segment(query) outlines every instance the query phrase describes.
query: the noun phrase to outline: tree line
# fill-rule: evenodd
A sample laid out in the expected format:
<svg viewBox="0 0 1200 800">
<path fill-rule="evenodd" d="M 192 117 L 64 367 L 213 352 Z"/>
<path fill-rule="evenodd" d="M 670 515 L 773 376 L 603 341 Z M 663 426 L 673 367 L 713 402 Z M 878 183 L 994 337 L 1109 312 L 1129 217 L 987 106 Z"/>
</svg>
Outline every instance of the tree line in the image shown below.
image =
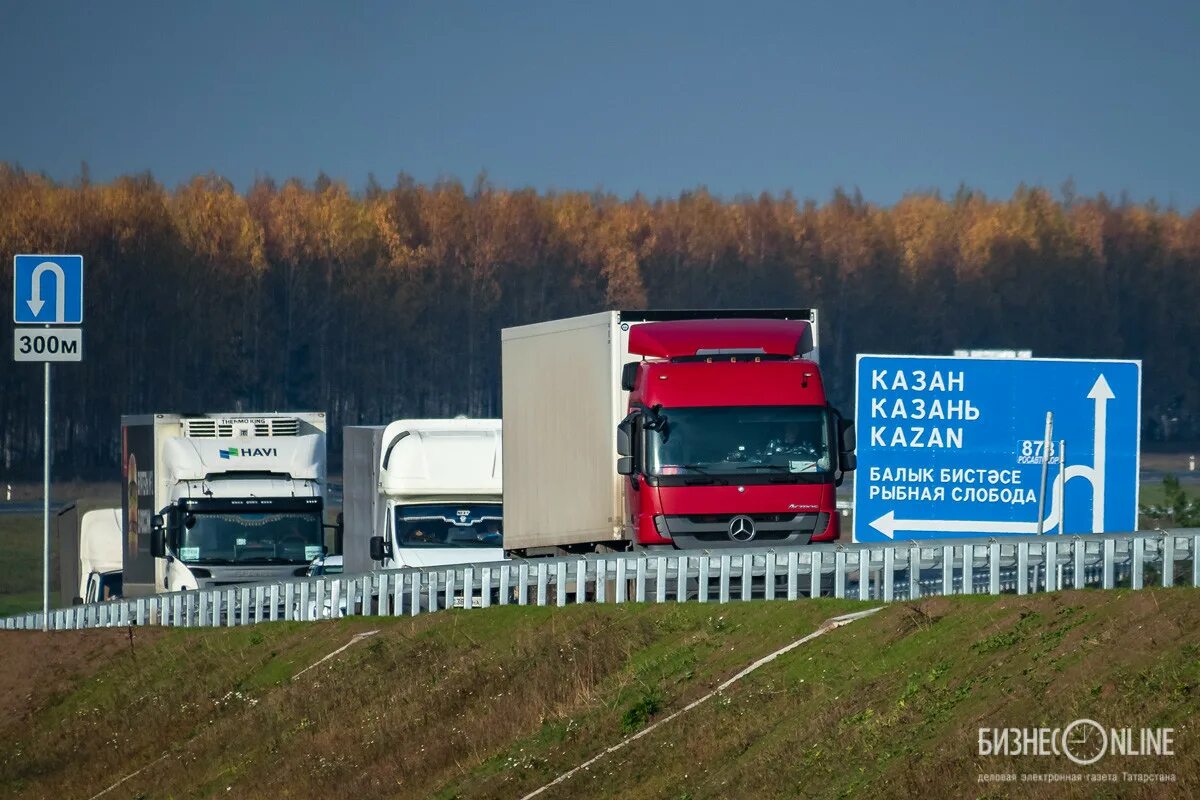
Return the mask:
<svg viewBox="0 0 1200 800">
<path fill-rule="evenodd" d="M 165 411 L 325 410 L 330 416 L 330 467 L 339 466 L 341 425 L 382 423 L 401 416 L 499 415 L 499 330 L 506 326 L 614 308 L 816 307 L 822 311 L 822 359 L 833 400 L 844 409 L 852 407 L 854 353 L 948 353 L 960 347 L 1026 348 L 1041 356 L 1139 358 L 1144 361 L 1143 436 L 1158 441 L 1200 438 L 1200 213 L 1023 186 L 1006 200 L 962 188 L 952 197 L 916 192 L 887 208 L 840 190 L 821 203 L 784 194 L 722 199 L 701 188 L 669 198 L 499 189 L 481 178 L 468 187 L 451 179 L 424 186 L 403 175 L 388 189 L 371 180 L 361 193 L 321 174 L 314 182 L 258 180 L 244 193 L 216 174 L 199 176 L 171 190 L 144 173 L 97 184 L 85 176 L 65 184 L 0 163 L 0 296 L 11 297 L 12 253 L 81 253 L 87 268 L 84 362 L 55 368 L 55 475 L 105 479 L 117 475 L 120 414 Z M 15 479 L 33 479 L 40 471 L 41 369 L 9 361 L 0 373 L 0 472 Z"/>
</svg>

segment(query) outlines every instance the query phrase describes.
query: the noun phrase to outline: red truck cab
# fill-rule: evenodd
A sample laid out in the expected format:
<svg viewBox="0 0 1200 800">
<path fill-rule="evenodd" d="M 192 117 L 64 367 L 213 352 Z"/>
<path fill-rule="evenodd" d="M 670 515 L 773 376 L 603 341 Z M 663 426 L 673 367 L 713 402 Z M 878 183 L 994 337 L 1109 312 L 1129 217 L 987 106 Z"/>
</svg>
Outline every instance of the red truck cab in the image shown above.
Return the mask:
<svg viewBox="0 0 1200 800">
<path fill-rule="evenodd" d="M 626 476 L 627 511 L 634 547 L 694 549 L 796 545 L 835 541 L 841 536 L 835 493 L 845 473 L 855 468 L 853 425 L 828 403 L 818 363 L 803 356 L 813 350 L 811 328 L 807 321 L 775 319 L 689 319 L 641 323 L 629 330 L 629 354 L 643 356 L 643 361 L 626 364 L 621 381 L 629 396 L 628 414 L 618 427 L 618 472 Z"/>
</svg>

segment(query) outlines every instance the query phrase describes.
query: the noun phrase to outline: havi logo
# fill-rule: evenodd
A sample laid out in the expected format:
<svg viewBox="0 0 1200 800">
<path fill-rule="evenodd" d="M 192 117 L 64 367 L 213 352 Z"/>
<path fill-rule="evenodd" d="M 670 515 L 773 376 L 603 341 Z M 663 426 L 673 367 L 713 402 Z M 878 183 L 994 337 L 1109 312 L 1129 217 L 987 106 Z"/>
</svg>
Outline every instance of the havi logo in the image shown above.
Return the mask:
<svg viewBox="0 0 1200 800">
<path fill-rule="evenodd" d="M 234 458 L 265 457 L 276 457 L 278 454 L 277 448 L 230 448 L 218 450 L 220 458 L 227 460 Z"/>
</svg>

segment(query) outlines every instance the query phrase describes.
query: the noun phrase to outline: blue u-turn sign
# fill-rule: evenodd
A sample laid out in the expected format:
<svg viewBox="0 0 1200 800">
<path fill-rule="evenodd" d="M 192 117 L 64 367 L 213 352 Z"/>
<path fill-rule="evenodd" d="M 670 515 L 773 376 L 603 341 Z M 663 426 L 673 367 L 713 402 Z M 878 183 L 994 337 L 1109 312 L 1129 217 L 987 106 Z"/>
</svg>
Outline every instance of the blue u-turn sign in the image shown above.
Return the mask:
<svg viewBox="0 0 1200 800">
<path fill-rule="evenodd" d="M 14 321 L 18 324 L 81 324 L 83 312 L 83 258 L 79 255 L 15 255 L 14 260 Z"/>
<path fill-rule="evenodd" d="M 855 476 L 855 540 L 860 542 L 1037 534 L 1046 413 L 1053 413 L 1053 431 L 1041 529 L 1046 534 L 1128 531 L 1136 529 L 1140 434 L 1141 362 L 1055 359 L 978 359 L 951 357 L 859 355 L 857 364 L 856 419 L 859 464 Z"/>
</svg>

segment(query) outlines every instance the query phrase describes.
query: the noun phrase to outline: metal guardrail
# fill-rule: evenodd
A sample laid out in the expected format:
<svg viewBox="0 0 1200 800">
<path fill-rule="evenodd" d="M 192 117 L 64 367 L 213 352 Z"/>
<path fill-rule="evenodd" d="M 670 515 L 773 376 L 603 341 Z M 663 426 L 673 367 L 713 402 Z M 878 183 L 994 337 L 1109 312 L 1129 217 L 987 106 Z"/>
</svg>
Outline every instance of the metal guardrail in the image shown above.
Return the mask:
<svg viewBox="0 0 1200 800">
<path fill-rule="evenodd" d="M 304 621 L 358 615 L 415 615 L 452 607 L 483 608 L 493 605 L 563 606 L 576 603 L 675 602 L 717 602 L 826 596 L 888 601 L 957 594 L 1021 594 L 1070 588 L 1102 588 L 1188 585 L 1200 588 L 1200 528 L 1167 531 L 902 543 L 890 545 L 821 545 L 776 549 L 616 553 L 458 565 L 309 578 L 129 598 L 51 611 L 48 623 L 51 630 L 138 625 L 221 627 L 280 620 Z M 41 629 L 41 612 L 3 618 L 3 629 Z"/>
</svg>

